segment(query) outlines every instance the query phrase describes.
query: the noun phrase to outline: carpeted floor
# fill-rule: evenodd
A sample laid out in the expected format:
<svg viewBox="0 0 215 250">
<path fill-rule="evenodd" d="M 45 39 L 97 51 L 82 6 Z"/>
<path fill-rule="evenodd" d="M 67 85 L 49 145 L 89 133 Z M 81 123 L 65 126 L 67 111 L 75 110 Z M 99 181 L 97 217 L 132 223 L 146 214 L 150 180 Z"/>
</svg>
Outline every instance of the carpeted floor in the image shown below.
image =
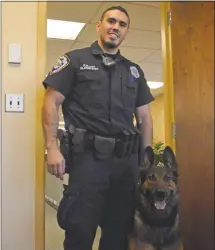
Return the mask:
<svg viewBox="0 0 215 250">
<path fill-rule="evenodd" d="M 57 223 L 56 216 L 56 211 L 51 207 L 47 204 L 46 203 L 45 212 L 45 224 L 46 228 L 45 233 L 45 250 L 63 250 L 63 246 L 62 245 L 64 238 L 64 231 L 60 229 Z M 100 230 L 98 229 L 96 237 L 94 243 L 93 250 L 98 250 L 98 246 L 100 235 Z"/>
</svg>

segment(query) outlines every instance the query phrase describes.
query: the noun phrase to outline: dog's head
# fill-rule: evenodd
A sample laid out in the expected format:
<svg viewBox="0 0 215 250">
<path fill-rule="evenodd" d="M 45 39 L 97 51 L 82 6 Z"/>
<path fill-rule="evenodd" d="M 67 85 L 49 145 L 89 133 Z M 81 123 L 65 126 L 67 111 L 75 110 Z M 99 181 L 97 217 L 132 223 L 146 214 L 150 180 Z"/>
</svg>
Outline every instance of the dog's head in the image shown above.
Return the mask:
<svg viewBox="0 0 215 250">
<path fill-rule="evenodd" d="M 149 145 L 144 151 L 142 163 L 140 167 L 140 178 L 141 180 L 139 190 L 144 208 L 148 213 L 152 214 L 161 218 L 167 217 L 171 214 L 173 207 L 178 206 L 178 187 L 177 183 L 178 179 L 178 172 L 176 159 L 173 150 L 168 146 L 164 148 L 163 155 L 163 160 L 160 162 L 156 162 L 153 150 Z"/>
</svg>

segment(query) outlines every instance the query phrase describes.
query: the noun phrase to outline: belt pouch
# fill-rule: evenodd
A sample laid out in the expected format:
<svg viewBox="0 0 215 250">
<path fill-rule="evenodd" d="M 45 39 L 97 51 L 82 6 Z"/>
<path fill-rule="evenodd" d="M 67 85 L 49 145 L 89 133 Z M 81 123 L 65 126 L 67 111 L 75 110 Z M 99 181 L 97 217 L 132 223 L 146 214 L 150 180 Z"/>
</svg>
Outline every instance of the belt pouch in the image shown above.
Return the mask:
<svg viewBox="0 0 215 250">
<path fill-rule="evenodd" d="M 85 129 L 75 128 L 75 131 L 72 137 L 72 151 L 75 153 L 80 153 L 84 152 L 85 146 L 85 135 L 86 131 Z"/>
<path fill-rule="evenodd" d="M 127 155 L 131 155 L 135 142 L 135 136 L 136 134 L 134 130 L 132 129 L 130 129 L 128 130 L 130 134 L 130 138 L 127 150 Z"/>
<path fill-rule="evenodd" d="M 134 128 L 135 132 L 136 132 L 135 136 L 135 140 L 134 145 L 132 151 L 132 153 L 136 154 L 137 152 L 138 154 L 140 142 L 141 134 L 140 130 L 138 128 Z"/>
<path fill-rule="evenodd" d="M 128 130 L 123 130 L 120 134 L 119 138 L 116 143 L 116 145 L 115 152 L 118 157 L 124 157 L 126 154 L 128 149 L 130 137 L 130 134 Z"/>
<path fill-rule="evenodd" d="M 103 160 L 109 158 L 114 150 L 115 146 L 115 139 L 111 138 L 107 138 L 100 136 L 96 135 L 94 139 L 94 148 L 95 158 L 99 160 Z"/>
</svg>

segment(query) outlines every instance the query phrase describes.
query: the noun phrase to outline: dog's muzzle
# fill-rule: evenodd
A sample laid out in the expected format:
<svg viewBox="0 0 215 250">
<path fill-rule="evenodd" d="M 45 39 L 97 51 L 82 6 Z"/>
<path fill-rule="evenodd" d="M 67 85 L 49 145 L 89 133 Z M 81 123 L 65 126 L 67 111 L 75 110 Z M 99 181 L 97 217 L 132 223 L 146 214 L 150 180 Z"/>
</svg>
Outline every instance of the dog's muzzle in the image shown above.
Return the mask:
<svg viewBox="0 0 215 250">
<path fill-rule="evenodd" d="M 146 190 L 145 196 L 150 200 L 152 205 L 154 206 L 156 210 L 161 211 L 165 210 L 169 197 L 170 199 L 171 194 L 170 190 L 162 189 L 150 189 Z"/>
<path fill-rule="evenodd" d="M 154 194 L 153 195 L 156 200 L 161 201 L 165 199 L 166 199 L 167 195 L 167 191 L 166 193 L 165 190 L 161 190 L 157 189 L 159 190 L 154 190 Z"/>
<path fill-rule="evenodd" d="M 164 190 L 155 190 L 154 193 L 153 197 L 154 203 L 155 208 L 158 210 L 164 210 L 167 204 L 167 197 L 168 195 L 166 191 Z"/>
</svg>

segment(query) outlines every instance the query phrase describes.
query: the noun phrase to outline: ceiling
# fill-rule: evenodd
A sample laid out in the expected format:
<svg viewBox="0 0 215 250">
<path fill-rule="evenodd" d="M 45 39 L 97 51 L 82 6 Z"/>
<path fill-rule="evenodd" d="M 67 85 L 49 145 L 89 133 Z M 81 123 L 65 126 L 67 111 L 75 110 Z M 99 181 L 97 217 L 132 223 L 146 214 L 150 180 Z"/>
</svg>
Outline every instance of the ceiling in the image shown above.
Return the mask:
<svg viewBox="0 0 215 250">
<path fill-rule="evenodd" d="M 147 80 L 150 81 L 163 81 L 162 70 L 161 41 L 161 29 L 160 2 L 104 2 L 100 1 L 94 2 L 85 2 L 81 1 L 77 2 L 57 2 L 48 2 L 47 18 L 52 19 L 81 22 L 87 23 L 75 41 L 68 40 L 48 39 L 47 44 L 47 70 L 50 70 L 58 57 L 67 51 L 88 46 L 94 41 L 98 39 L 98 35 L 95 29 L 95 25 L 104 10 L 111 6 L 121 5 L 123 7 L 127 10 L 130 16 L 131 22 L 129 34 L 121 45 L 120 50 L 123 55 L 129 59 L 139 64 L 144 72 Z M 156 90 L 152 90 L 152 94 L 155 96 L 160 95 L 163 91 L 163 87 Z"/>
</svg>

